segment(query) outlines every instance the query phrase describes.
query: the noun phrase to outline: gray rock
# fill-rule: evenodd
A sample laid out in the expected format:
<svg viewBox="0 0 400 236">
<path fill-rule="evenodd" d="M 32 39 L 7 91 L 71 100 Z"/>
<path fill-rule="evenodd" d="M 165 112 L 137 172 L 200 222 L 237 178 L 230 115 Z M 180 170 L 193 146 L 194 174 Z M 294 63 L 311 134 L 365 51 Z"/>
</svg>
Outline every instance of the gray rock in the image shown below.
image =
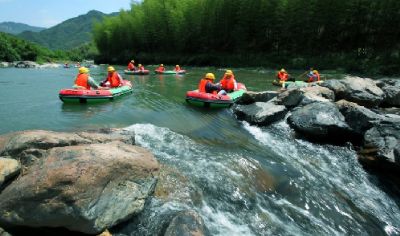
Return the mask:
<svg viewBox="0 0 400 236">
<path fill-rule="evenodd" d="M 339 110 L 345 118 L 346 123 L 352 128 L 354 132 L 355 132 L 362 137 L 368 129 L 372 128 L 376 124 L 384 117 L 366 108 L 355 103 L 344 100 L 339 100 L 336 104 Z"/>
<path fill-rule="evenodd" d="M 304 96 L 303 97 L 304 92 L 302 90 L 298 89 L 288 89 L 281 93 L 277 96 L 277 100 L 276 102 L 277 104 L 286 106 L 288 108 L 294 107 L 298 105 L 300 103 Z"/>
<path fill-rule="evenodd" d="M 274 91 L 269 91 L 257 92 L 248 91 L 242 95 L 242 97 L 235 103 L 245 105 L 250 104 L 256 102 L 267 102 L 274 98 L 278 95 L 278 92 Z"/>
<path fill-rule="evenodd" d="M 60 147 L 96 143 L 104 143 L 114 141 L 121 141 L 130 144 L 134 144 L 134 133 L 126 131 L 117 130 L 101 131 L 105 133 L 85 132 L 69 133 L 38 130 L 34 130 L 32 131 L 25 131 L 8 134 L 0 137 L 0 156 L 10 156 L 15 159 L 20 159 L 23 165 L 29 165 L 39 158 L 43 156 L 46 150 L 56 147 Z"/>
<path fill-rule="evenodd" d="M 2 186 L 4 182 L 19 174 L 21 167 L 20 163 L 16 160 L 7 158 L 0 157 L 0 187 Z"/>
<path fill-rule="evenodd" d="M 305 95 L 309 95 L 308 94 L 322 97 L 330 101 L 335 101 L 335 95 L 333 91 L 328 88 L 319 86 L 313 86 L 311 87 L 301 88 Z"/>
<path fill-rule="evenodd" d="M 341 81 L 337 80 L 327 80 L 320 84 L 320 86 L 325 87 L 329 89 L 334 92 L 336 99 L 340 99 L 343 98 L 346 87 Z"/>
<path fill-rule="evenodd" d="M 394 152 L 395 163 L 399 166 L 400 166 L 400 146 L 396 146 L 398 147 L 395 147 Z"/>
<path fill-rule="evenodd" d="M 379 105 L 383 101 L 384 97 L 384 93 L 376 84 L 373 80 L 365 78 L 353 77 L 346 77 L 342 82 L 346 87 L 343 96 L 344 99 L 358 104 L 367 107 L 375 107 Z"/>
<path fill-rule="evenodd" d="M 288 111 L 285 106 L 281 105 L 277 105 L 272 101 L 265 103 L 261 102 L 257 102 L 249 105 L 238 105 L 234 106 L 233 110 L 239 120 L 244 120 L 252 124 L 263 126 L 268 125 L 272 123 L 280 120 L 284 118 Z"/>
<path fill-rule="evenodd" d="M 400 107 L 400 80 L 396 79 L 384 79 L 376 82 L 377 86 L 378 86 L 384 91 L 385 97 L 382 103 L 383 106 L 389 107 L 391 106 Z"/>
<path fill-rule="evenodd" d="M 46 155 L 27 169 L 26 173 L 3 190 L 0 195 L 0 225 L 6 228 L 17 226 L 40 227 L 62 227 L 71 230 L 91 234 L 97 234 L 129 218 L 143 210 L 146 198 L 151 194 L 154 189 L 159 168 L 159 164 L 151 153 L 142 148 L 116 141 L 104 144 L 95 144 L 59 147 L 55 147 L 47 150 Z"/>
<path fill-rule="evenodd" d="M 201 216 L 196 212 L 194 211 L 182 211 L 184 212 L 179 212 L 173 219 L 167 229 L 164 235 L 167 236 L 199 236 L 208 235 L 208 231 Z"/>
<path fill-rule="evenodd" d="M 31 61 L 20 61 L 18 62 L 14 62 L 15 66 L 15 67 L 20 68 L 35 68 L 39 66 L 40 65 L 35 62 Z"/>
<path fill-rule="evenodd" d="M 330 102 L 315 102 L 305 106 L 295 109 L 292 113 L 288 118 L 288 122 L 291 127 L 308 138 L 320 141 L 324 141 L 343 142 L 348 141 L 349 138 L 352 137 L 350 127 L 346 124 L 344 116 L 341 114 L 335 104 Z"/>
<path fill-rule="evenodd" d="M 364 138 L 364 149 L 374 150 L 374 152 L 370 152 L 370 154 L 383 161 L 396 162 L 395 149 L 400 146 L 400 116 L 393 115 L 389 116 L 386 116 L 382 121 L 375 125 L 365 133 Z"/>
</svg>

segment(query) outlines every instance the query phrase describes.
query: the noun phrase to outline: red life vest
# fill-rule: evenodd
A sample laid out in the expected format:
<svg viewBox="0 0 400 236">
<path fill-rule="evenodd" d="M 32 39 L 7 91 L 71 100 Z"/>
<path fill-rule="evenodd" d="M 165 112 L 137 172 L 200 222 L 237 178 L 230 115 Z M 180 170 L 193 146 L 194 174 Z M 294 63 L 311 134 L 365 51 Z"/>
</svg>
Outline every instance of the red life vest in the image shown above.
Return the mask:
<svg viewBox="0 0 400 236">
<path fill-rule="evenodd" d="M 131 71 L 135 70 L 135 65 L 131 62 L 129 63 L 127 68 L 129 68 L 127 69 Z"/>
<path fill-rule="evenodd" d="M 311 82 L 320 81 L 320 74 L 318 73 L 314 73 L 311 77 L 310 75 L 308 82 Z"/>
<path fill-rule="evenodd" d="M 144 71 L 144 69 L 145 71 L 144 66 L 140 66 L 139 69 L 140 71 Z"/>
<path fill-rule="evenodd" d="M 220 82 L 222 89 L 226 90 L 227 91 L 235 90 L 236 88 L 235 83 L 236 85 L 236 82 L 233 75 L 229 78 L 226 78 L 225 74 L 223 78 Z"/>
<path fill-rule="evenodd" d="M 111 73 L 109 73 L 107 79 L 107 81 L 110 83 L 110 87 L 118 87 L 120 85 L 120 81 L 117 73 L 115 72 Z"/>
<path fill-rule="evenodd" d="M 286 81 L 288 78 L 288 74 L 284 72 L 278 72 L 278 75 L 277 75 L 280 80 L 282 81 Z"/>
<path fill-rule="evenodd" d="M 88 82 L 89 75 L 84 73 L 80 73 L 82 74 L 78 74 L 78 76 L 77 76 L 75 81 L 75 85 L 79 86 L 84 87 L 89 90 L 90 90 L 90 86 Z"/>
<path fill-rule="evenodd" d="M 206 93 L 207 93 L 206 90 L 206 86 L 209 81 L 210 83 L 210 81 L 204 78 L 202 79 L 201 80 L 198 87 L 199 92 Z M 217 94 L 217 91 L 212 91 L 212 94 Z"/>
<path fill-rule="evenodd" d="M 161 66 L 157 68 L 156 71 L 165 71 L 165 67 L 161 67 Z"/>
<path fill-rule="evenodd" d="M 177 68 L 176 66 L 174 70 L 176 71 L 180 71 L 181 69 L 179 66 Z"/>
</svg>

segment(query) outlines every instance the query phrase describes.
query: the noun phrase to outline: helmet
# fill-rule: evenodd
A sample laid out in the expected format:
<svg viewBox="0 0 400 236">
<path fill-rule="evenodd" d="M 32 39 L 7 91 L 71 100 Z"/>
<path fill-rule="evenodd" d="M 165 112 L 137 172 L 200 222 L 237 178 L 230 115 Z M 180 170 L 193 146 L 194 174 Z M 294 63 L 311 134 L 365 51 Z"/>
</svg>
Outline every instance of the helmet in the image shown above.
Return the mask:
<svg viewBox="0 0 400 236">
<path fill-rule="evenodd" d="M 114 72 L 115 70 L 116 69 L 112 66 L 109 66 L 107 69 L 108 72 Z"/>
<path fill-rule="evenodd" d="M 286 72 L 285 69 L 282 68 L 280 71 L 281 72 Z"/>
<path fill-rule="evenodd" d="M 89 69 L 85 67 L 80 67 L 79 69 L 79 73 L 83 74 L 84 73 L 88 73 L 89 71 Z"/>
<path fill-rule="evenodd" d="M 177 67 L 179 67 L 179 65 L 174 66 Z"/>
<path fill-rule="evenodd" d="M 206 79 L 209 79 L 214 80 L 215 79 L 215 75 L 212 73 L 207 73 L 205 76 Z"/>
<path fill-rule="evenodd" d="M 136 61 L 132 60 L 130 61 L 133 63 Z"/>
<path fill-rule="evenodd" d="M 138 64 L 139 67 L 143 66 L 141 65 L 143 64 Z"/>
<path fill-rule="evenodd" d="M 226 70 L 225 75 L 233 75 L 233 74 L 232 70 Z"/>
<path fill-rule="evenodd" d="M 160 66 L 165 66 L 162 64 L 160 64 Z"/>
<path fill-rule="evenodd" d="M 318 71 L 317 70 L 313 70 L 313 73 L 318 73 Z"/>
</svg>

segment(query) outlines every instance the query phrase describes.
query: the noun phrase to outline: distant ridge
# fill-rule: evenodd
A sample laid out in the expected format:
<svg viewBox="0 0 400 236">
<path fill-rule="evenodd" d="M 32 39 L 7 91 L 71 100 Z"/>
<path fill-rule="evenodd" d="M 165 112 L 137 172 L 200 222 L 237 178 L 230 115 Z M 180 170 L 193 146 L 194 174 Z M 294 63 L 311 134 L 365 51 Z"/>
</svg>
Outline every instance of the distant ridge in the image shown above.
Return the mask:
<svg viewBox="0 0 400 236">
<path fill-rule="evenodd" d="M 40 32 L 36 32 L 26 31 L 22 33 L 17 35 L 17 36 L 32 42 L 34 42 L 51 49 L 71 49 L 82 45 L 91 42 L 93 36 L 91 35 L 94 22 L 102 21 L 104 17 L 112 15 L 116 15 L 116 13 L 109 14 L 105 14 L 99 11 L 93 10 L 86 14 L 73 18 L 67 20 L 53 27 L 47 29 Z"/>
<path fill-rule="evenodd" d="M 31 26 L 27 24 L 12 22 L 3 22 L 1 23 L 0 24 L 0 32 L 3 32 L 16 35 L 17 34 L 19 34 L 25 31 L 39 32 L 47 28 L 32 26 Z"/>
</svg>

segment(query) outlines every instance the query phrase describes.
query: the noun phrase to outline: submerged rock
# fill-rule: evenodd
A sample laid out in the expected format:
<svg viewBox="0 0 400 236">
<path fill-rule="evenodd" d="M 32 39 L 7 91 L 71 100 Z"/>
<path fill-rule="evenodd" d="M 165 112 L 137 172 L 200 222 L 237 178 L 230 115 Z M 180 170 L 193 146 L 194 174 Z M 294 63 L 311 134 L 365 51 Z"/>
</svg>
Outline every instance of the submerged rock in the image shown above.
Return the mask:
<svg viewBox="0 0 400 236">
<path fill-rule="evenodd" d="M 0 195 L 0 225 L 6 228 L 16 226 L 41 227 L 61 227 L 90 234 L 97 234 L 142 211 L 146 199 L 153 191 L 156 181 L 156 176 L 160 166 L 151 153 L 142 148 L 116 141 L 104 144 L 95 144 L 59 147 L 52 148 L 38 161 L 28 168 L 26 173 L 6 187 Z"/>
<path fill-rule="evenodd" d="M 288 111 L 285 106 L 281 105 L 277 105 L 272 101 L 264 103 L 265 102 L 258 102 L 248 105 L 238 105 L 234 106 L 233 110 L 239 120 L 244 120 L 252 124 L 263 126 L 268 125 L 272 123 L 280 120 L 284 118 Z"/>
<path fill-rule="evenodd" d="M 350 127 L 346 124 L 344 116 L 341 114 L 335 104 L 330 102 L 317 102 L 295 109 L 292 113 L 288 118 L 288 122 L 290 126 L 298 132 L 302 134 L 311 139 L 320 141 L 324 141 L 343 142 L 348 141 L 351 131 Z"/>
<path fill-rule="evenodd" d="M 16 160 L 13 159 L 0 157 L 0 187 L 2 186 L 4 182 L 17 175 L 18 175 L 21 169 L 21 167 L 20 163 Z"/>
<path fill-rule="evenodd" d="M 177 213 L 175 217 L 174 217 L 166 230 L 164 236 L 198 236 L 209 235 L 208 231 L 201 216 L 196 212 L 191 210 L 187 210 L 189 211 L 184 211 Z"/>
</svg>

